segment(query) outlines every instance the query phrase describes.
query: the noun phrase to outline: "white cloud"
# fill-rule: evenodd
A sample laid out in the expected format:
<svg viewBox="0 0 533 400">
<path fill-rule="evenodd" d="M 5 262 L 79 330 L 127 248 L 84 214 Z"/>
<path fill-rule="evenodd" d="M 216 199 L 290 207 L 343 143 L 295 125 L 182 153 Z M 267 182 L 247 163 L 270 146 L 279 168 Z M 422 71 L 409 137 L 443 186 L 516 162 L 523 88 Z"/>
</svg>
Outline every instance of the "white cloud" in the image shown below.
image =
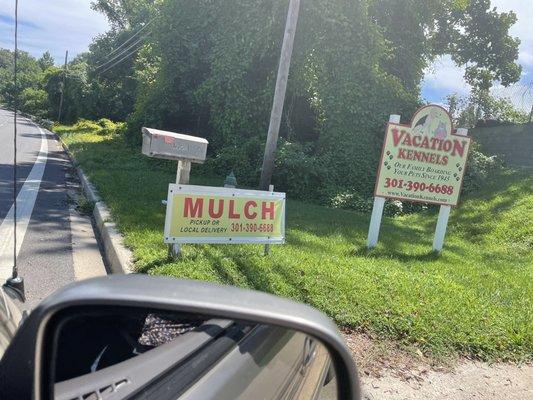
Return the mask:
<svg viewBox="0 0 533 400">
<path fill-rule="evenodd" d="M 467 95 L 470 90 L 470 86 L 465 82 L 464 77 L 465 70 L 461 67 L 456 66 L 450 56 L 443 56 L 436 60 L 426 71 L 422 86 L 424 93 L 429 100 L 434 101 L 438 100 L 440 95 L 440 100 L 448 94 L 456 93 L 460 95 Z"/>
<path fill-rule="evenodd" d="M 69 59 L 87 50 L 92 38 L 108 30 L 108 23 L 103 15 L 90 9 L 90 0 L 24 0 L 19 2 L 19 48 L 29 52 L 33 55 L 39 57 L 44 51 L 49 50 L 54 57 L 57 63 L 62 63 L 65 50 L 69 50 Z M 14 0 L 0 0 L 0 43 L 0 47 L 13 48 L 13 25 L 7 18 L 14 17 Z"/>
</svg>

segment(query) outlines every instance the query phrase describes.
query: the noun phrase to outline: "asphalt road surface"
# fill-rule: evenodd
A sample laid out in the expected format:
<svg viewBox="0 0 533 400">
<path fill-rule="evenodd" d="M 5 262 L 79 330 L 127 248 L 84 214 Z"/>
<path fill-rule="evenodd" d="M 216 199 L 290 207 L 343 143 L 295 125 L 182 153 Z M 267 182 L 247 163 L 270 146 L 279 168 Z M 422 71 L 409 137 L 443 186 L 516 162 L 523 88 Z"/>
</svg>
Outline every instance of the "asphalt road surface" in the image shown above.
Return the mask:
<svg viewBox="0 0 533 400">
<path fill-rule="evenodd" d="M 65 173 L 70 169 L 69 159 L 53 136 L 27 119 L 20 117 L 17 124 L 18 133 L 17 200 L 17 219 L 18 263 L 19 275 L 24 278 L 27 298 L 30 308 L 60 287 L 75 280 L 76 276 L 71 227 L 72 206 L 69 202 Z M 0 279 L 3 281 L 10 276 L 13 263 L 13 137 L 14 128 L 13 113 L 0 108 Z M 88 243 L 97 250 L 97 245 L 93 238 L 94 243 Z"/>
</svg>

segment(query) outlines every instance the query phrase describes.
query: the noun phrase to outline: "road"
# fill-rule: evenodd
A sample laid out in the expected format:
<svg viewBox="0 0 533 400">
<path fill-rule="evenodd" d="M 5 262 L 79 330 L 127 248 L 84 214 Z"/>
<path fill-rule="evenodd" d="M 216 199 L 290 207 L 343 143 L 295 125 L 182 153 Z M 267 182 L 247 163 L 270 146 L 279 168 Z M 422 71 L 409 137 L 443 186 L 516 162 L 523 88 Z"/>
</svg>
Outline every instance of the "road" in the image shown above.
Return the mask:
<svg viewBox="0 0 533 400">
<path fill-rule="evenodd" d="M 19 275 L 24 278 L 29 307 L 31 307 L 60 287 L 77 279 L 79 275 L 92 276 L 81 271 L 75 252 L 81 242 L 84 251 L 97 252 L 98 266 L 90 265 L 86 267 L 100 269 L 94 276 L 105 273 L 89 220 L 82 218 L 83 227 L 73 225 L 71 221 L 79 221 L 81 216 L 73 214 L 72 202 L 69 198 L 69 187 L 67 180 L 71 167 L 69 160 L 62 148 L 50 133 L 40 128 L 25 118 L 20 118 L 17 124 L 18 157 L 17 178 L 17 221 L 18 261 Z M 13 262 L 13 139 L 14 125 L 12 112 L 0 108 L 0 278 L 3 282 L 9 276 Z M 83 237 L 78 237 L 80 231 Z"/>
</svg>

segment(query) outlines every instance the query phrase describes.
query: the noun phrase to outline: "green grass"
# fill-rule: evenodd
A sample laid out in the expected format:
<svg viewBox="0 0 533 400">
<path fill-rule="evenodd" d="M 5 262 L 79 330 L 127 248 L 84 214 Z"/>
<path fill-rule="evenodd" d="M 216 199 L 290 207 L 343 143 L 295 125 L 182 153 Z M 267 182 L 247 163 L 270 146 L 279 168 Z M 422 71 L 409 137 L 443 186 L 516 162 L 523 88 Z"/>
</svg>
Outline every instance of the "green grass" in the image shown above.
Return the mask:
<svg viewBox="0 0 533 400">
<path fill-rule="evenodd" d="M 364 247 L 370 215 L 330 209 L 289 200 L 287 207 L 287 244 L 273 247 L 269 256 L 262 256 L 262 246 L 184 245 L 183 258 L 175 263 L 169 260 L 162 236 L 165 210 L 160 201 L 166 196 L 167 185 L 175 179 L 175 164 L 149 159 L 136 150 L 127 147 L 119 136 L 104 136 L 88 133 L 68 133 L 71 128 L 59 127 L 58 131 L 112 210 L 128 246 L 133 250 L 138 270 L 142 272 L 226 283 L 266 291 L 308 303 L 327 313 L 340 325 L 399 341 L 403 345 L 416 345 L 428 355 L 439 357 L 465 355 L 487 360 L 531 360 L 533 352 L 533 175 L 525 173 L 505 173 L 478 193 L 462 200 L 461 206 L 452 212 L 444 251 L 439 257 L 432 253 L 431 248 L 436 215 L 427 213 L 384 219 L 378 247 L 369 253 Z M 194 165 L 191 184 L 222 185 L 223 178 L 208 179 L 194 174 L 202 169 Z"/>
</svg>

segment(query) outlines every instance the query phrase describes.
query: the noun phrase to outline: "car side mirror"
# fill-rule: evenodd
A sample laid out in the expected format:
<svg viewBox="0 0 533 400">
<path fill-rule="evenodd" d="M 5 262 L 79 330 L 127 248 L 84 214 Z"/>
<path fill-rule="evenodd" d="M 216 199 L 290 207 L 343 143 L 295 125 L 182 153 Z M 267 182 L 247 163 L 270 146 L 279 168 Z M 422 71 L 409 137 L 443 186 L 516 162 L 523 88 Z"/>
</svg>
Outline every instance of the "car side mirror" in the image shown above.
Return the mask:
<svg viewBox="0 0 533 400">
<path fill-rule="evenodd" d="M 328 317 L 311 307 L 265 293 L 202 282 L 141 275 L 112 275 L 69 285 L 43 301 L 22 324 L 0 363 L 0 399 L 113 399 L 134 398 L 183 399 L 285 398 L 294 399 L 360 399 L 360 392 L 356 368 L 351 355 L 336 327 Z"/>
</svg>

